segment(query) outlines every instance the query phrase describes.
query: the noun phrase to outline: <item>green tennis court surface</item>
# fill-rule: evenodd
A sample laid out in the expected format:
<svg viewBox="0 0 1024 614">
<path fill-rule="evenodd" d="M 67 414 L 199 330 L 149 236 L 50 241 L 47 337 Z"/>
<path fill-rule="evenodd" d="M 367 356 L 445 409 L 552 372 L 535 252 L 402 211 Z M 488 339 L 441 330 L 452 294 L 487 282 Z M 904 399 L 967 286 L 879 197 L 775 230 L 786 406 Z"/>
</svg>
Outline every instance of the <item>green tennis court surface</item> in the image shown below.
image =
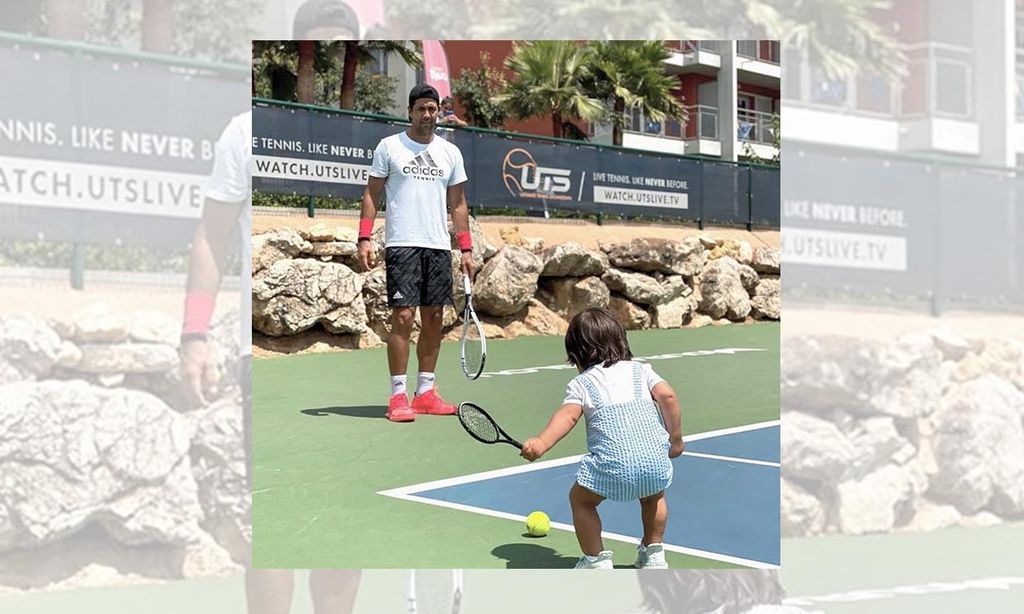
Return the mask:
<svg viewBox="0 0 1024 614">
<path fill-rule="evenodd" d="M 528 538 L 520 521 L 381 496 L 381 491 L 523 465 L 514 448 L 505 445 L 487 446 L 473 441 L 453 417 L 422 416 L 413 424 L 392 424 L 383 417 L 389 392 L 385 353 L 382 349 L 259 360 L 254 364 L 254 564 L 259 567 L 469 568 L 568 567 L 579 557 L 578 545 L 572 531 L 555 530 L 545 539 Z M 636 357 L 649 357 L 654 368 L 676 388 L 683 410 L 686 435 L 779 419 L 778 323 L 749 325 L 630 333 L 630 344 Z M 451 402 L 471 400 L 486 408 L 512 436 L 522 439 L 538 433 L 561 402 L 573 370 L 557 368 L 565 362 L 561 337 L 527 337 L 490 343 L 485 377 L 470 383 L 459 368 L 457 343 L 444 343 L 437 371 L 441 393 Z M 582 424 L 542 460 L 550 460 L 585 453 L 585 429 Z M 727 560 L 670 552 L 669 563 L 675 567 L 728 567 Z M 631 542 L 605 540 L 618 565 L 631 565 L 636 551 Z M 550 487 L 538 478 L 537 489 Z"/>
</svg>

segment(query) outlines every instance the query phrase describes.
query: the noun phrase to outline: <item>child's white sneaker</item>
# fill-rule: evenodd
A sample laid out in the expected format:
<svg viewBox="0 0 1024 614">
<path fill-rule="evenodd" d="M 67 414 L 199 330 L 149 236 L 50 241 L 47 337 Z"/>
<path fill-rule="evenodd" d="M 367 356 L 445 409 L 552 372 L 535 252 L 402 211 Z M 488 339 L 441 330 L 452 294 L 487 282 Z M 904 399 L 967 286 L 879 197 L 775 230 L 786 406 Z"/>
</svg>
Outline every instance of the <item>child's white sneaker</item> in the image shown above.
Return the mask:
<svg viewBox="0 0 1024 614">
<path fill-rule="evenodd" d="M 668 565 L 666 561 L 663 544 L 659 543 L 655 544 L 651 544 L 645 547 L 641 543 L 638 547 L 637 559 L 634 565 L 636 569 L 667 569 Z"/>
<path fill-rule="evenodd" d="M 605 550 L 600 552 L 597 556 L 589 556 L 585 555 L 581 557 L 573 569 L 613 569 L 614 567 L 612 558 L 613 554 L 611 551 Z"/>
</svg>

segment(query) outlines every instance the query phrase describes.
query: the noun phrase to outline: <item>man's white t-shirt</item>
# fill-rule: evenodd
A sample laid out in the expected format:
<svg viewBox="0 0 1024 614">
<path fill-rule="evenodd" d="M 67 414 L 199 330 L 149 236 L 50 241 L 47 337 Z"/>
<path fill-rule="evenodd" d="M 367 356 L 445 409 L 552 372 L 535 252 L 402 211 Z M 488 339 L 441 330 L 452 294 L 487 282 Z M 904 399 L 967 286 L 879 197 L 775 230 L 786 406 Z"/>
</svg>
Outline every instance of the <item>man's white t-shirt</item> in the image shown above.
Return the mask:
<svg viewBox="0 0 1024 614">
<path fill-rule="evenodd" d="M 606 404 L 618 404 L 628 402 L 634 398 L 633 379 L 633 363 L 637 361 L 621 360 L 606 368 L 599 364 L 592 367 L 583 372 L 592 382 Z M 568 385 L 563 404 L 578 404 L 584 408 L 584 414 L 589 417 L 596 405 L 584 385 L 574 378 Z M 649 391 L 664 380 L 646 363 L 639 363 L 641 367 L 642 388 Z"/>
<path fill-rule="evenodd" d="M 250 171 L 252 156 L 252 112 L 248 111 L 232 118 L 216 143 L 213 170 L 204 196 L 216 203 L 238 204 L 241 208 L 239 219 L 241 236 L 240 309 L 239 317 L 241 328 L 240 350 L 244 356 L 251 353 L 252 336 L 251 319 L 251 242 L 251 175 Z"/>
<path fill-rule="evenodd" d="M 467 181 L 463 157 L 458 147 L 436 135 L 428 144 L 418 143 L 403 132 L 382 139 L 375 150 L 369 176 L 386 179 L 386 247 L 406 246 L 450 250 L 451 246 L 447 223 L 447 188 Z"/>
</svg>

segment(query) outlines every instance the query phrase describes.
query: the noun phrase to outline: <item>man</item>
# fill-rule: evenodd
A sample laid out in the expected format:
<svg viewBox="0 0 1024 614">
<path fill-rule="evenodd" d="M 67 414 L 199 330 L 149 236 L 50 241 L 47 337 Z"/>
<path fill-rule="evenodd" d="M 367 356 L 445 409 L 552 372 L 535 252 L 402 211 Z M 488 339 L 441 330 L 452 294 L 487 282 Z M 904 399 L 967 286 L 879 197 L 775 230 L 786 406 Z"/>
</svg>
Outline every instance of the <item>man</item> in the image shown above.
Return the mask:
<svg viewBox="0 0 1024 614">
<path fill-rule="evenodd" d="M 457 116 L 454 109 L 454 99 L 449 95 L 442 100 L 441 105 L 440 117 L 438 121 L 438 124 L 460 126 L 466 126 L 469 124 Z"/>
<path fill-rule="evenodd" d="M 201 217 L 192 245 L 186 291 L 184 322 L 180 346 L 181 366 L 186 384 L 195 402 L 205 406 L 211 401 L 216 389 L 217 368 L 207 336 L 216 297 L 220 287 L 233 234 L 242 231 L 240 335 L 241 365 L 239 377 L 242 390 L 243 442 L 246 459 L 246 479 L 251 479 L 251 413 L 252 409 L 251 356 L 251 189 L 250 179 L 252 132 L 251 111 L 232 118 L 216 144 L 214 166 Z M 294 579 L 293 570 L 250 569 L 246 560 L 246 589 L 249 614 L 288 614 L 292 600 Z M 360 570 L 318 570 L 310 572 L 310 589 L 314 610 L 318 614 L 349 614 L 353 610 L 361 574 Z"/>
<path fill-rule="evenodd" d="M 447 228 L 446 209 L 450 210 L 461 255 L 461 271 L 473 278 L 472 250 L 464 185 L 467 180 L 462 156 L 458 147 L 434 135 L 440 106 L 439 94 L 432 86 L 421 84 L 410 90 L 408 108 L 411 125 L 408 130 L 382 139 L 376 148 L 363 197 L 359 233 L 359 258 L 366 271 L 372 266 L 371 232 L 382 191 L 387 186 L 385 261 L 388 303 L 392 309 L 391 328 L 387 341 L 391 388 L 386 417 L 395 422 L 413 422 L 417 414 L 451 415 L 457 409 L 442 399 L 436 390 L 435 371 L 440 347 L 444 306 L 452 303 L 451 246 Z M 411 405 L 408 398 L 406 374 L 409 355 L 409 344 L 417 306 L 420 310 L 421 328 L 417 345 L 418 373 L 416 390 Z"/>
</svg>

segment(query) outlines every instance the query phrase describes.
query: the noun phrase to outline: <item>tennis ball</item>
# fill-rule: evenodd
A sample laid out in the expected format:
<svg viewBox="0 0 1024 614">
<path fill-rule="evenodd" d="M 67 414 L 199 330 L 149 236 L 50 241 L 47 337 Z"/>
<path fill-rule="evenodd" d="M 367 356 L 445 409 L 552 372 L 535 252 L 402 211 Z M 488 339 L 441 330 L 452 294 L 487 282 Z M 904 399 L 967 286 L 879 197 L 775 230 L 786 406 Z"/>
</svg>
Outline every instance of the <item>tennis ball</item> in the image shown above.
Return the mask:
<svg viewBox="0 0 1024 614">
<path fill-rule="evenodd" d="M 526 524 L 528 533 L 533 536 L 540 537 L 546 536 L 550 530 L 551 524 L 549 517 L 543 511 L 533 511 L 527 518 Z"/>
</svg>

